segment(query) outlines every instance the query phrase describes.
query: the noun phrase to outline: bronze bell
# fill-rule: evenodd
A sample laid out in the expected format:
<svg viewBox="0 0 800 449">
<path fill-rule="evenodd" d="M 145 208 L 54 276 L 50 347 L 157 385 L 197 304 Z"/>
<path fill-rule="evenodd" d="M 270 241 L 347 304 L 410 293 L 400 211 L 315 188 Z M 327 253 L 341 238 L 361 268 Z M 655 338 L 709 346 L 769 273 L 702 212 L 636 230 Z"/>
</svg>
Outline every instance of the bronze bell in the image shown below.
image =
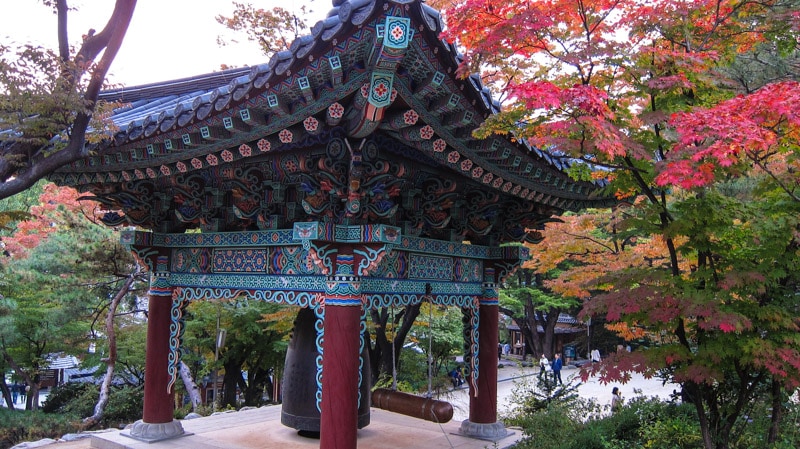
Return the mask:
<svg viewBox="0 0 800 449">
<path fill-rule="evenodd" d="M 302 435 L 318 437 L 320 430 L 320 412 L 317 408 L 316 396 L 318 388 L 316 359 L 319 354 L 316 343 L 317 334 L 315 327 L 317 317 L 311 308 L 301 308 L 295 320 L 293 332 L 287 351 L 282 383 L 283 400 L 282 405 L 281 424 L 298 430 Z M 363 361 L 361 376 L 360 395 L 361 399 L 358 410 L 358 429 L 365 427 L 370 424 L 370 381 L 371 377 L 368 351 L 365 346 L 361 354 Z"/>
</svg>

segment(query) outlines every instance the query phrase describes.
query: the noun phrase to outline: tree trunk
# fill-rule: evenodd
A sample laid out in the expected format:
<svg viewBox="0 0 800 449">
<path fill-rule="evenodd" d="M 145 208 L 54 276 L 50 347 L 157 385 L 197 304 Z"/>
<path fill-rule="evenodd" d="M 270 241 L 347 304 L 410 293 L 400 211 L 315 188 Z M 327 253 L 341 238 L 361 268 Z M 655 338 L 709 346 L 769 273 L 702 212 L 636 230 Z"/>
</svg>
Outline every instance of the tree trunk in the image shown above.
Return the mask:
<svg viewBox="0 0 800 449">
<path fill-rule="evenodd" d="M 371 311 L 371 317 L 375 326 L 375 347 L 369 347 L 371 369 L 372 385 L 374 386 L 382 375 L 393 376 L 393 368 L 399 369 L 400 355 L 405 341 L 420 311 L 421 302 L 404 307 L 400 312 L 391 315 L 389 307 Z M 390 318 L 392 320 L 391 327 L 397 331 L 388 331 Z"/>
<path fill-rule="evenodd" d="M 537 311 L 532 303 L 529 299 L 525 305 L 525 317 L 521 320 L 516 320 L 525 339 L 526 343 L 533 352 L 534 357 L 539 357 L 543 352 L 549 360 L 553 358 L 554 350 L 554 341 L 555 327 L 562 309 L 551 309 L 545 313 L 541 311 Z M 538 328 L 540 325 L 543 330 L 543 334 L 539 335 Z"/>
<path fill-rule="evenodd" d="M 190 369 L 182 360 L 180 363 L 180 375 L 189 396 L 192 407 L 192 411 L 196 411 L 197 406 L 202 405 L 202 400 L 199 387 L 197 386 L 192 377 Z"/>
<path fill-rule="evenodd" d="M 0 378 L 0 389 L 2 392 L 3 397 L 6 403 L 9 410 L 15 410 L 14 404 L 12 399 L 12 395 L 5 380 L 5 375 Z"/>
<path fill-rule="evenodd" d="M 777 442 L 778 440 L 783 413 L 782 399 L 783 389 L 781 385 L 777 380 L 773 378 L 771 385 L 772 407 L 771 420 L 767 438 L 767 442 L 771 445 Z"/>
<path fill-rule="evenodd" d="M 26 410 L 34 410 L 38 409 L 38 376 L 33 376 L 27 371 L 20 367 L 7 351 L 3 344 L 2 351 L 3 357 L 11 368 L 14 370 L 17 375 L 23 379 L 25 383 L 22 387 L 24 389 L 20 394 L 26 395 Z M 35 393 L 37 397 L 37 401 L 31 401 L 31 396 Z"/>
<path fill-rule="evenodd" d="M 39 403 L 40 379 L 38 374 L 33 377 L 33 381 L 28 384 L 29 388 L 27 392 L 26 406 L 26 410 L 39 410 Z"/>
<path fill-rule="evenodd" d="M 550 352 L 551 359 L 553 357 L 556 351 L 555 344 L 555 328 L 562 309 L 551 309 L 547 311 L 546 315 L 539 316 L 539 321 L 544 331 L 544 344 L 545 352 Z"/>
<path fill-rule="evenodd" d="M 237 407 L 237 402 L 236 397 L 237 387 L 243 382 L 242 375 L 242 371 L 243 361 L 226 359 L 223 365 L 225 372 L 223 379 L 223 389 L 222 402 L 219 402 L 220 406 L 225 407 L 229 406 L 235 408 Z"/>
<path fill-rule="evenodd" d="M 263 399 L 265 388 L 267 386 L 269 378 L 269 370 L 261 368 L 260 363 L 256 363 L 257 368 L 255 368 L 248 370 L 248 374 L 247 383 L 242 391 L 245 406 L 259 406 L 264 402 Z"/>
<path fill-rule="evenodd" d="M 715 449 L 714 440 L 712 436 L 711 427 L 705 408 L 704 399 L 700 391 L 701 387 L 697 384 L 693 382 L 685 382 L 682 386 L 683 390 L 691 399 L 695 407 L 697 413 L 704 449 Z"/>
<path fill-rule="evenodd" d="M 109 353 L 108 357 L 103 359 L 106 365 L 106 373 L 100 387 L 99 398 L 92 415 L 84 419 L 82 423 L 83 428 L 90 428 L 100 423 L 103 416 L 105 407 L 108 403 L 110 386 L 113 379 L 117 355 L 116 337 L 114 325 L 116 312 L 119 304 L 130 290 L 136 277 L 135 273 L 128 276 L 110 303 L 105 322 L 105 331 L 108 339 L 109 349 Z"/>
</svg>

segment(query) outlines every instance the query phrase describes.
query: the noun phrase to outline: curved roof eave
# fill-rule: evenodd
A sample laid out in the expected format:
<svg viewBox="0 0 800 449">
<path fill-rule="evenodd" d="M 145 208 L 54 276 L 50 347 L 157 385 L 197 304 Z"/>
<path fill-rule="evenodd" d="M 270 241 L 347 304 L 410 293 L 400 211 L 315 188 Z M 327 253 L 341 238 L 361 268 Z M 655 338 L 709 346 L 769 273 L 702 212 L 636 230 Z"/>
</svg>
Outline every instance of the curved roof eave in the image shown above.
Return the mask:
<svg viewBox="0 0 800 449">
<path fill-rule="evenodd" d="M 132 107 L 119 109 L 112 117 L 118 129 L 112 142 L 102 145 L 98 154 L 60 170 L 56 177 L 72 173 L 85 173 L 84 180 L 102 183 L 102 172 L 122 172 L 121 165 L 157 168 L 190 157 L 172 152 L 172 143 L 206 128 L 219 128 L 221 135 L 229 135 L 219 126 L 222 120 L 238 119 L 236 113 L 248 107 L 268 109 L 265 103 L 278 99 L 275 114 L 297 113 L 296 124 L 305 119 L 297 111 L 307 115 L 324 109 L 320 95 L 321 83 L 335 83 L 333 69 L 321 66 L 331 61 L 332 56 L 369 50 L 353 42 L 358 34 L 368 34 L 367 25 L 393 6 L 401 5 L 413 23 L 416 34 L 409 50 L 423 64 L 434 64 L 423 59 L 432 55 L 446 74 L 445 87 L 432 90 L 441 101 L 456 97 L 456 107 L 442 107 L 442 111 L 467 111 L 470 115 L 468 126 L 454 127 L 444 124 L 448 112 L 435 115 L 428 111 L 429 124 L 452 146 L 459 150 L 462 161 L 485 166 L 504 174 L 487 183 L 499 190 L 522 192 L 531 191 L 524 197 L 533 201 L 545 201 L 562 210 L 575 210 L 592 205 L 610 205 L 613 201 L 602 194 L 603 183 L 582 183 L 569 179 L 563 172 L 564 167 L 543 153 L 523 143 L 497 137 L 482 141 L 472 138 L 468 127 L 499 111 L 499 106 L 477 75 L 457 80 L 455 71 L 461 59 L 455 46 L 441 40 L 442 22 L 438 12 L 419 0 L 336 0 L 327 18 L 312 26 L 312 34 L 297 39 L 288 50 L 275 54 L 267 63 L 164 82 L 105 91 L 100 99 L 130 103 Z M 210 152 L 254 140 L 251 133 L 242 135 L 239 141 L 235 138 L 200 139 L 201 143 L 191 143 L 196 154 L 200 144 Z M 297 85 L 300 73 L 312 85 L 304 90 Z M 411 103 L 415 94 L 409 90 L 406 101 Z M 347 92 L 339 85 L 342 94 L 351 95 L 352 88 Z M 426 104 L 417 97 L 418 106 Z"/>
</svg>

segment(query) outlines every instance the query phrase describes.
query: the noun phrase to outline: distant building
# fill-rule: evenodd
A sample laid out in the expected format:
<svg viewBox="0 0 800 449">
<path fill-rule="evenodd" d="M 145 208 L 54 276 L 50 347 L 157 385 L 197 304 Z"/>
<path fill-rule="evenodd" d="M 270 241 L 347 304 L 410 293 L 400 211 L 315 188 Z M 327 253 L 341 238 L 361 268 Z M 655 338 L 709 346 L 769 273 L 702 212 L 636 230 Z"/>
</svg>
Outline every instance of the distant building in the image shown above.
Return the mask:
<svg viewBox="0 0 800 449">
<path fill-rule="evenodd" d="M 64 383 L 68 381 L 70 372 L 78 369 L 80 362 L 77 357 L 61 353 L 48 355 L 46 359 L 48 363 L 47 368 L 41 372 L 40 379 L 40 384 L 41 388 L 50 388 Z"/>
<path fill-rule="evenodd" d="M 569 314 L 560 313 L 555 329 L 555 352 L 563 352 L 565 346 L 574 341 L 578 335 L 584 334 L 587 331 L 585 325 Z M 509 343 L 511 347 L 510 355 L 521 357 L 525 356 L 525 339 L 523 334 L 518 325 L 514 323 L 507 326 L 509 334 Z M 537 331 L 540 335 L 544 335 L 544 330 L 541 326 L 537 326 Z"/>
</svg>

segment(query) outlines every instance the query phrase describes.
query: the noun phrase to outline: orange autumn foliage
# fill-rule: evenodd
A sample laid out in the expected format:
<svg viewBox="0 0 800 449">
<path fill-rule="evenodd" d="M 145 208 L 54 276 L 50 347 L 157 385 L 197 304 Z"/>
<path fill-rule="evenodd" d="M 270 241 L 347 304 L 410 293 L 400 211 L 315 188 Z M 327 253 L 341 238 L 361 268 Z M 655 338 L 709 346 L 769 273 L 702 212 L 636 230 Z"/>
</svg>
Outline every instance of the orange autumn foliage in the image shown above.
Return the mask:
<svg viewBox="0 0 800 449">
<path fill-rule="evenodd" d="M 66 187 L 59 187 L 54 184 L 50 183 L 45 185 L 39 199 L 39 204 L 30 208 L 31 219 L 17 223 L 13 234 L 2 238 L 6 249 L 12 258 L 21 258 L 26 257 L 28 251 L 38 245 L 52 233 L 58 230 L 60 226 L 67 226 L 72 216 L 80 215 L 95 219 L 99 217 L 99 204 L 91 201 L 79 201 L 79 193 L 74 189 Z"/>
</svg>

